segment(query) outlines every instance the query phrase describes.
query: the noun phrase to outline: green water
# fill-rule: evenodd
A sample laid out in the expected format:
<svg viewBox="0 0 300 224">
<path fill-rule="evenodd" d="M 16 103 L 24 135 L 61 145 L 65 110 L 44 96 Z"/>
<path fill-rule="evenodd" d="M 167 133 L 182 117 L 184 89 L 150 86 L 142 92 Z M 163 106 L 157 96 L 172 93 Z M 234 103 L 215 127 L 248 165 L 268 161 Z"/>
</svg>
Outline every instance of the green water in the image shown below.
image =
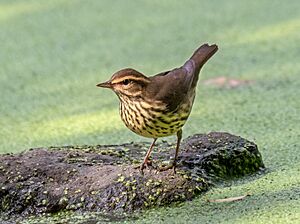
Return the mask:
<svg viewBox="0 0 300 224">
<path fill-rule="evenodd" d="M 299 148 L 300 130 L 300 59 L 300 15 L 300 5 L 298 1 L 239 1 L 235 0 L 223 1 L 116 1 L 76 0 L 70 1 L 56 0 L 48 1 L 28 0 L 24 1 L 0 0 L 0 94 L 0 153 L 18 152 L 31 147 L 78 144 L 107 144 L 146 140 L 127 130 L 119 118 L 117 98 L 110 92 L 94 87 L 99 82 L 108 79 L 113 72 L 124 67 L 133 67 L 148 75 L 154 74 L 180 65 L 190 56 L 194 49 L 204 42 L 218 43 L 220 50 L 203 69 L 197 95 L 192 113 L 184 128 L 184 138 L 195 133 L 214 131 L 227 131 L 254 141 L 258 144 L 268 171 L 266 175 L 256 178 L 248 178 L 215 188 L 204 195 L 192 201 L 168 208 L 159 208 L 148 211 L 137 219 L 126 222 L 150 223 L 296 223 L 300 218 L 300 152 Z M 219 88 L 203 85 L 204 80 L 221 76 L 254 81 L 251 85 L 233 89 Z M 206 199 L 215 199 L 243 195 L 247 193 L 252 194 L 243 201 L 228 203 L 208 203 Z M 167 141 L 175 141 L 175 137 L 169 137 Z"/>
</svg>

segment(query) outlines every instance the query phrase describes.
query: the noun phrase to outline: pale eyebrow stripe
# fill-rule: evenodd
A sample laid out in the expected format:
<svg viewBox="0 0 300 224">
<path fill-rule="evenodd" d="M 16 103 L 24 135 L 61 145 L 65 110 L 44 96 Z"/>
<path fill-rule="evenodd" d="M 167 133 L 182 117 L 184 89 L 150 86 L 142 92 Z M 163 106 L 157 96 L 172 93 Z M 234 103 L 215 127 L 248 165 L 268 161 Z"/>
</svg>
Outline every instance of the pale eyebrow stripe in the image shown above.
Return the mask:
<svg viewBox="0 0 300 224">
<path fill-rule="evenodd" d="M 113 80 L 112 84 L 119 83 L 127 79 L 137 81 L 142 81 L 149 82 L 149 80 L 145 78 L 132 76 L 125 76 L 127 77 L 123 77 L 118 79 Z"/>
</svg>

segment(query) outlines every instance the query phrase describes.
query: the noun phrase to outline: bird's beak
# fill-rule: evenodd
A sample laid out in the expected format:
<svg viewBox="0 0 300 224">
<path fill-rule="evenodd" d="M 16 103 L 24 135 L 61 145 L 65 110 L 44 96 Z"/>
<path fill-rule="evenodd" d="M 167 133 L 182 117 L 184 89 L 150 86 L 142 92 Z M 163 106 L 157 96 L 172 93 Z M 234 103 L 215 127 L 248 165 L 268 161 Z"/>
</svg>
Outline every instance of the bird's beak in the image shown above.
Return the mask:
<svg viewBox="0 0 300 224">
<path fill-rule="evenodd" d="M 100 83 L 96 85 L 97 87 L 108 88 L 112 88 L 112 85 L 110 81 L 105 82 L 101 83 Z"/>
</svg>

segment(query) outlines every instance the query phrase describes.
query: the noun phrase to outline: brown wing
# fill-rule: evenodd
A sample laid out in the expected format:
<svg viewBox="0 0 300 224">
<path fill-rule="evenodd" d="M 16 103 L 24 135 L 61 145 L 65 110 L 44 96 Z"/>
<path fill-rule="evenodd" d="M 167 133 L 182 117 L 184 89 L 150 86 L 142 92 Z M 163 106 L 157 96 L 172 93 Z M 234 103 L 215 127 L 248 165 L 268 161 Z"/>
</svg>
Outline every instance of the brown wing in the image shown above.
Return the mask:
<svg viewBox="0 0 300 224">
<path fill-rule="evenodd" d="M 209 58 L 213 56 L 218 49 L 217 45 L 212 45 L 204 44 L 198 48 L 191 57 L 182 67 L 169 71 L 158 74 L 156 76 L 150 77 L 151 82 L 147 87 L 147 92 L 149 93 L 149 97 L 151 97 L 155 100 L 160 100 L 167 104 L 168 110 L 174 110 L 180 105 L 183 100 L 187 95 L 190 89 L 195 88 L 198 80 L 198 76 L 202 66 L 206 63 Z"/>
<path fill-rule="evenodd" d="M 178 68 L 173 70 L 159 74 L 150 78 L 151 82 L 147 87 L 147 91 L 145 91 L 149 93 L 149 96 L 156 100 L 162 101 L 167 104 L 167 107 L 170 111 L 175 110 L 186 96 L 190 88 L 192 80 L 192 76 L 187 75 L 186 69 L 182 68 Z"/>
</svg>

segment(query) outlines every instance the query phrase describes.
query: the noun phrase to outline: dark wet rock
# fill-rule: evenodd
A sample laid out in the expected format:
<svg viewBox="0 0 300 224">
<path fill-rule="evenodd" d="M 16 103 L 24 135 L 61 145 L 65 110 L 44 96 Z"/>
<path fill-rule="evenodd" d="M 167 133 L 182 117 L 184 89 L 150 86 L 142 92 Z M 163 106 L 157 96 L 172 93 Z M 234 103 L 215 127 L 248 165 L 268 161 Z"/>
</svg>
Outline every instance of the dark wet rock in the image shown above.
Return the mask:
<svg viewBox="0 0 300 224">
<path fill-rule="evenodd" d="M 186 139 L 182 142 L 178 165 L 177 174 L 173 174 L 172 170 L 161 172 L 157 172 L 155 167 L 160 166 L 167 162 L 174 153 L 174 146 L 164 142 L 157 145 L 152 156 L 153 168 L 145 171 L 143 176 L 134 166 L 141 161 L 150 143 L 132 143 L 120 145 L 73 146 L 31 149 L 20 154 L 0 155 L 0 214 L 8 216 L 53 213 L 64 210 L 91 211 L 98 211 L 110 214 L 124 212 L 128 213 L 150 207 L 168 205 L 172 203 L 189 200 L 207 190 L 214 183 L 255 173 L 264 167 L 261 156 L 257 148 L 256 144 L 240 137 L 225 133 L 213 132 L 209 134 L 197 134 Z"/>
</svg>

